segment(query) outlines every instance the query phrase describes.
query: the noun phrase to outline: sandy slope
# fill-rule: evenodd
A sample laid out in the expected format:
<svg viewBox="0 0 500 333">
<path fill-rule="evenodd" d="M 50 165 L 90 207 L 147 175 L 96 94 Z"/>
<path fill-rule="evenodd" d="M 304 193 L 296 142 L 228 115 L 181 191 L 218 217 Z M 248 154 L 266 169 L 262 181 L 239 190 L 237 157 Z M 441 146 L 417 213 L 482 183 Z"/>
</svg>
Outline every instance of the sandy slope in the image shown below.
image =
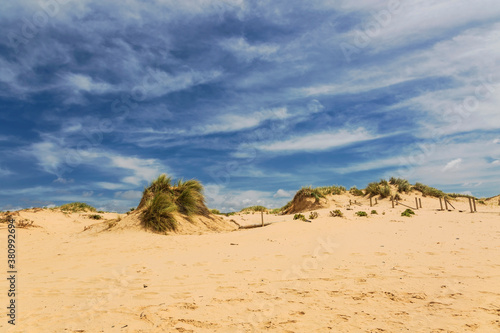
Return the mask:
<svg viewBox="0 0 500 333">
<path fill-rule="evenodd" d="M 478 205 L 479 213 L 440 212 L 437 199 L 423 198 L 424 209 L 412 218 L 400 217 L 403 207 L 390 208 L 390 202 L 382 201 L 375 208 L 380 214 L 362 218 L 353 216 L 356 210 L 372 211 L 363 198 L 364 206 L 350 210 L 345 209 L 349 196 L 334 198 L 312 223 L 292 221 L 292 216 L 265 215 L 266 221 L 284 221 L 267 227 L 218 234 L 161 236 L 136 230 L 121 230 L 100 233 L 81 232 L 86 226 L 97 222 L 75 214 L 68 216 L 47 211 L 34 213 L 22 212 L 21 216 L 34 220 L 41 228 L 18 229 L 19 276 L 18 325 L 11 330 L 4 315 L 0 325 L 0 331 L 27 332 L 369 332 L 500 332 L 500 207 Z M 230 218 L 249 224 L 260 221 L 260 214 L 247 214 Z M 347 215 L 345 219 L 328 217 L 328 211 L 337 206 Z M 468 210 L 468 204 L 464 200 L 453 203 L 457 209 Z M 1 225 L 0 236 L 4 249 L 6 237 L 5 225 Z M 7 290 L 6 280 L 2 279 L 0 290 Z M 115 219 L 117 214 L 108 214 L 106 218 Z"/>
</svg>

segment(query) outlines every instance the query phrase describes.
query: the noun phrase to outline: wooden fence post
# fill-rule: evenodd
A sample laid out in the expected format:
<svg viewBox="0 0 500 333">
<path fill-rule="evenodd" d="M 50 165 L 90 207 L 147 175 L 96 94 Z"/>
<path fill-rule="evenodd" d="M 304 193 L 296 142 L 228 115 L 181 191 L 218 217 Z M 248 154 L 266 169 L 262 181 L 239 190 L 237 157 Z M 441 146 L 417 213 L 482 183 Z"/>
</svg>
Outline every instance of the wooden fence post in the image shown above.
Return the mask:
<svg viewBox="0 0 500 333">
<path fill-rule="evenodd" d="M 378 200 L 379 199 L 375 198 L 375 205 L 378 205 Z"/>
<path fill-rule="evenodd" d="M 371 196 L 370 199 L 370 207 L 373 207 L 372 198 Z"/>
<path fill-rule="evenodd" d="M 446 211 L 448 211 L 448 207 L 446 198 L 444 198 L 445 207 Z"/>
<path fill-rule="evenodd" d="M 419 203 L 421 209 L 422 207 L 422 203 L 421 198 L 419 198 Z"/>
<path fill-rule="evenodd" d="M 472 201 L 470 197 L 468 199 L 471 213 L 473 213 L 473 210 Z"/>
<path fill-rule="evenodd" d="M 391 196 L 392 208 L 395 208 L 394 201 L 394 196 Z"/>
<path fill-rule="evenodd" d="M 442 198 L 441 197 L 439 198 L 441 211 L 444 210 L 443 207 Z"/>
<path fill-rule="evenodd" d="M 419 198 L 415 197 L 416 207 L 417 211 L 419 208 L 419 206 L 418 199 Z"/>
<path fill-rule="evenodd" d="M 476 205 L 476 199 L 474 198 L 472 199 L 474 208 L 474 212 L 477 212 Z"/>
<path fill-rule="evenodd" d="M 261 211 L 261 216 L 262 228 L 264 225 L 264 220 L 263 215 L 263 211 Z"/>
</svg>

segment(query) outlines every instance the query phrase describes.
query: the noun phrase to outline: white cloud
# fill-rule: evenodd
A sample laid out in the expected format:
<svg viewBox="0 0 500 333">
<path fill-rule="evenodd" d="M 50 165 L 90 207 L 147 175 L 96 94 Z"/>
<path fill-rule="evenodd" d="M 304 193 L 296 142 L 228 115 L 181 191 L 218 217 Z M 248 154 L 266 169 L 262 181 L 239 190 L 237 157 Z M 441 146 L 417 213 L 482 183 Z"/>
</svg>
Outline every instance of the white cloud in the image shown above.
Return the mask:
<svg viewBox="0 0 500 333">
<path fill-rule="evenodd" d="M 106 83 L 102 82 L 95 82 L 90 76 L 81 74 L 69 73 L 63 76 L 65 83 L 68 84 L 79 91 L 92 92 L 92 93 L 101 94 L 106 93 L 112 90 L 112 86 Z"/>
<path fill-rule="evenodd" d="M 120 191 L 115 193 L 114 195 L 117 199 L 118 198 L 129 200 L 141 199 L 142 197 L 142 192 L 140 191 L 136 191 L 131 190 L 127 191 Z"/>
<path fill-rule="evenodd" d="M 375 139 L 377 137 L 372 135 L 362 128 L 359 128 L 353 131 L 343 129 L 333 133 L 331 132 L 324 132 L 294 137 L 290 139 L 282 141 L 271 142 L 257 145 L 257 148 L 264 151 L 276 152 L 285 151 L 319 151 L 347 145 L 363 141 Z"/>
<path fill-rule="evenodd" d="M 294 194 L 295 193 L 284 191 L 286 190 L 280 189 L 272 196 L 275 198 L 289 198 L 293 196 Z"/>
<path fill-rule="evenodd" d="M 0 176 L 3 177 L 8 176 L 13 174 L 13 172 L 5 168 L 0 167 Z"/>
<path fill-rule="evenodd" d="M 118 155 L 108 157 L 111 161 L 111 165 L 120 168 L 131 171 L 132 175 L 123 178 L 123 182 L 138 185 L 142 182 L 148 182 L 152 180 L 162 173 L 165 173 L 165 168 L 158 160 L 154 159 L 143 159 L 132 157 L 126 157 Z"/>
<path fill-rule="evenodd" d="M 94 193 L 94 191 L 84 191 L 82 194 L 83 197 L 92 197 Z"/>
<path fill-rule="evenodd" d="M 443 171 L 447 171 L 459 168 L 463 160 L 460 158 L 456 159 L 455 159 L 449 162 L 444 166 Z"/>
<path fill-rule="evenodd" d="M 127 185 L 119 183 L 101 182 L 96 182 L 95 185 L 99 187 L 104 189 L 111 190 L 123 189 L 127 187 Z"/>
<path fill-rule="evenodd" d="M 232 38 L 221 41 L 220 44 L 223 48 L 233 53 L 237 57 L 242 60 L 246 62 L 250 62 L 255 59 L 270 60 L 272 55 L 273 55 L 278 51 L 279 47 L 273 44 L 265 44 L 265 43 L 250 45 L 246 39 L 241 37 L 239 38 Z"/>
</svg>

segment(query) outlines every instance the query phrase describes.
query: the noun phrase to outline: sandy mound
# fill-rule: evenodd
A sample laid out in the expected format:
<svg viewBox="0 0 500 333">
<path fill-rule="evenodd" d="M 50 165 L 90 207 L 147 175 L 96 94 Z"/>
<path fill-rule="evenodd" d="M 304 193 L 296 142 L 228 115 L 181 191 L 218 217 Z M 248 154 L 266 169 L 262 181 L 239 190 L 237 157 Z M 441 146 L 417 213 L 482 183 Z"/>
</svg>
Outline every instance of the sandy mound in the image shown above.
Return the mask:
<svg viewBox="0 0 500 333">
<path fill-rule="evenodd" d="M 177 223 L 177 229 L 174 231 L 169 231 L 168 234 L 202 234 L 212 232 L 221 232 L 232 231 L 238 229 L 238 226 L 234 223 L 212 214 L 205 215 L 194 215 L 189 217 L 183 214 L 175 213 L 174 216 Z M 129 230 L 134 231 L 142 231 L 153 232 L 146 228 L 145 228 L 141 219 L 144 209 L 139 209 L 119 219 L 110 220 L 95 224 L 86 228 L 85 232 L 95 233 L 119 231 Z"/>
</svg>

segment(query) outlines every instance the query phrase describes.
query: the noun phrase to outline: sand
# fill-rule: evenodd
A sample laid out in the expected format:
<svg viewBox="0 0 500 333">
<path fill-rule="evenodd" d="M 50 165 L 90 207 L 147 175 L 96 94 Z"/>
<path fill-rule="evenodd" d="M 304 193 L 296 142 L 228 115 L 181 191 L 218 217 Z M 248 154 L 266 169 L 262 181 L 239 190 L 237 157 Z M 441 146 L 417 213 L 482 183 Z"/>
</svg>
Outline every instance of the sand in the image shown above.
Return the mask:
<svg viewBox="0 0 500 333">
<path fill-rule="evenodd" d="M 365 198 L 354 210 L 346 210 L 348 195 L 329 203 L 329 208 L 316 210 L 320 215 L 310 223 L 292 220 L 293 216 L 264 215 L 265 222 L 279 222 L 263 228 L 197 235 L 159 235 L 137 230 L 117 230 L 99 233 L 83 232 L 84 227 L 97 223 L 81 214 L 66 215 L 48 210 L 20 213 L 21 217 L 33 220 L 38 228 L 18 229 L 18 310 L 16 327 L 8 326 L 5 314 L 0 324 L 0 332 L 500 332 L 500 205 L 478 205 L 478 213 L 470 214 L 465 199 L 454 203 L 455 208 L 465 211 L 439 212 L 439 200 L 423 197 L 423 207 L 413 218 L 400 217 L 405 207 L 392 208 L 387 199 L 370 209 Z M 260 223 L 260 213 L 227 217 L 243 224 Z M 7 306 L 7 282 L 4 278 L 0 284 L 3 306 Z M 337 207 L 345 213 L 345 218 L 329 218 L 328 211 Z M 354 211 L 363 210 L 369 213 L 375 208 L 379 214 L 357 218 Z M 0 227 L 0 237 L 5 250 L 7 233 L 3 223 Z M 114 219 L 118 214 L 105 214 L 105 218 Z M 413 198 L 407 197 L 405 203 L 411 204 Z M 7 270 L 3 259 L 3 272 Z"/>
</svg>

